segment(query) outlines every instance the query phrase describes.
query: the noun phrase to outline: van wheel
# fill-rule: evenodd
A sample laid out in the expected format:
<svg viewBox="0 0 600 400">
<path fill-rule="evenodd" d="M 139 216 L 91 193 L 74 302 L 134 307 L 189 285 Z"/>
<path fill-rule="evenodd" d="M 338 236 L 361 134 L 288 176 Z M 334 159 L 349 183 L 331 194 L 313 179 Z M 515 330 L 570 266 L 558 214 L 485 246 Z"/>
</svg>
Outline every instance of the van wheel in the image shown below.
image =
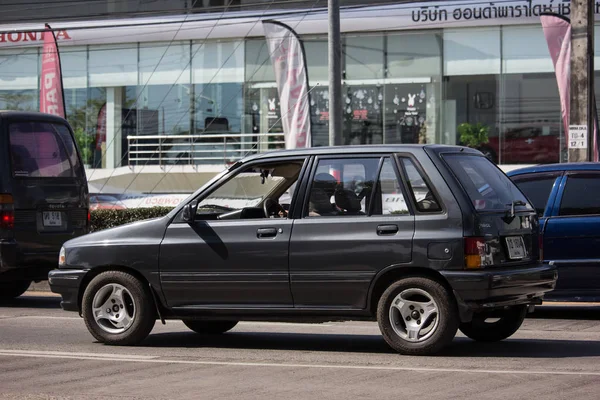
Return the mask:
<svg viewBox="0 0 600 400">
<path fill-rule="evenodd" d="M 183 320 L 183 323 L 190 329 L 195 332 L 199 334 L 208 335 L 215 335 L 224 333 L 234 328 L 238 323 L 238 321 L 214 321 L 192 320 Z"/>
<path fill-rule="evenodd" d="M 93 279 L 87 287 L 83 295 L 82 310 L 84 321 L 90 333 L 100 342 L 112 345 L 137 345 L 146 338 L 153 328 L 156 320 L 156 314 L 152 298 L 148 288 L 132 275 L 119 271 L 108 271 L 100 274 Z"/>
<path fill-rule="evenodd" d="M 31 284 L 32 281 L 24 280 L 22 281 L 18 281 L 4 282 L 0 283 L 0 300 L 8 300 L 13 299 L 20 296 L 25 293 Z"/>
<path fill-rule="evenodd" d="M 382 335 L 390 347 L 402 354 L 411 355 L 430 355 L 436 353 L 452 341 L 457 331 L 459 322 L 457 309 L 454 299 L 442 285 L 428 278 L 412 277 L 399 280 L 388 287 L 379 300 L 377 312 L 377 318 Z"/>
<path fill-rule="evenodd" d="M 507 310 L 493 311 L 486 313 L 479 313 L 474 315 L 472 321 L 468 323 L 462 323 L 459 328 L 462 333 L 473 340 L 484 342 L 491 342 L 500 341 L 513 335 L 521 326 L 525 318 L 527 310 L 527 306 L 518 306 Z M 497 321 L 490 321 L 495 318 Z"/>
</svg>

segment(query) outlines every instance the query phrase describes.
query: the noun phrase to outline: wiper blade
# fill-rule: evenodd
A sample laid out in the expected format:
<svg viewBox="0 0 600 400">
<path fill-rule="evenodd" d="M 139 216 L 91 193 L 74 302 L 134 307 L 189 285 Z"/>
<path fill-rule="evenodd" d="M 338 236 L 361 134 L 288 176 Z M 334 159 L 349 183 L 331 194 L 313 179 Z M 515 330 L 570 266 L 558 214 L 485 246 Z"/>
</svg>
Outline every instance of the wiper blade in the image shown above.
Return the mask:
<svg viewBox="0 0 600 400">
<path fill-rule="evenodd" d="M 521 200 L 516 200 L 509 204 L 510 208 L 507 212 L 510 211 L 510 217 L 513 218 L 515 217 L 515 207 L 518 206 L 527 206 L 527 203 Z"/>
</svg>

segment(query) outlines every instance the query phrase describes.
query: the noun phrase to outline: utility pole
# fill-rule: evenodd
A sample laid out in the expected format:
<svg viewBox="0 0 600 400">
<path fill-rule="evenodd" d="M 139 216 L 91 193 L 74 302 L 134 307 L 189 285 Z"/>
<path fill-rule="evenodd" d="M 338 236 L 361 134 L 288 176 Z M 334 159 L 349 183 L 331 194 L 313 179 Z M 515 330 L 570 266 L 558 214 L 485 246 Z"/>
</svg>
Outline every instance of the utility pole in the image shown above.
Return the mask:
<svg viewBox="0 0 600 400">
<path fill-rule="evenodd" d="M 341 140 L 343 128 L 342 125 L 342 87 L 341 82 L 342 78 L 341 67 L 341 44 L 340 19 L 339 0 L 328 0 L 328 15 L 329 19 L 328 36 L 328 58 L 329 80 L 329 142 L 330 146 L 341 145 Z"/>
<path fill-rule="evenodd" d="M 594 95 L 593 84 L 594 70 L 593 59 L 594 13 L 594 0 L 571 0 L 571 50 L 570 73 L 570 112 L 568 150 L 568 162 L 590 161 L 593 153 L 593 141 L 592 137 L 594 124 Z"/>
</svg>

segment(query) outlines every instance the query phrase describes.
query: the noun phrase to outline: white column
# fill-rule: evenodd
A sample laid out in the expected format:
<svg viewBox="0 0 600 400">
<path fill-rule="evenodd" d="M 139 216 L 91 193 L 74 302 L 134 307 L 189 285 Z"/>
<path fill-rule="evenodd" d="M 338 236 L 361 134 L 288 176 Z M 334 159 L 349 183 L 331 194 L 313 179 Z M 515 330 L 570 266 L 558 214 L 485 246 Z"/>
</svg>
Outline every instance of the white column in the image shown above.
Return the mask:
<svg viewBox="0 0 600 400">
<path fill-rule="evenodd" d="M 122 87 L 110 87 L 106 89 L 107 104 L 106 107 L 106 168 L 116 168 L 121 166 L 122 152 L 122 108 L 123 92 Z"/>
</svg>

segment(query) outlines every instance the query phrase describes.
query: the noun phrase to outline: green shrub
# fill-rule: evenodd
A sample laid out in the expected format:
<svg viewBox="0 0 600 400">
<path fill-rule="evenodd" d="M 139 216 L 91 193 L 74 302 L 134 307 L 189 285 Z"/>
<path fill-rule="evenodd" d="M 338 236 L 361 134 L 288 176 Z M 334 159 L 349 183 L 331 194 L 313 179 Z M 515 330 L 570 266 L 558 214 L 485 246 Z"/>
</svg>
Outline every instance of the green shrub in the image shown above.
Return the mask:
<svg viewBox="0 0 600 400">
<path fill-rule="evenodd" d="M 150 208 L 137 208 L 118 210 L 113 210 L 103 209 L 91 211 L 91 224 L 90 231 L 94 232 L 122 225 L 133 222 L 154 218 L 161 217 L 169 213 L 174 208 L 166 207 L 154 207 Z"/>
<path fill-rule="evenodd" d="M 460 141 L 462 145 L 473 148 L 478 148 L 484 144 L 489 143 L 488 133 L 489 135 L 489 127 L 480 123 L 474 124 L 467 123 L 463 123 L 458 126 L 458 130 L 460 137 Z"/>
</svg>

